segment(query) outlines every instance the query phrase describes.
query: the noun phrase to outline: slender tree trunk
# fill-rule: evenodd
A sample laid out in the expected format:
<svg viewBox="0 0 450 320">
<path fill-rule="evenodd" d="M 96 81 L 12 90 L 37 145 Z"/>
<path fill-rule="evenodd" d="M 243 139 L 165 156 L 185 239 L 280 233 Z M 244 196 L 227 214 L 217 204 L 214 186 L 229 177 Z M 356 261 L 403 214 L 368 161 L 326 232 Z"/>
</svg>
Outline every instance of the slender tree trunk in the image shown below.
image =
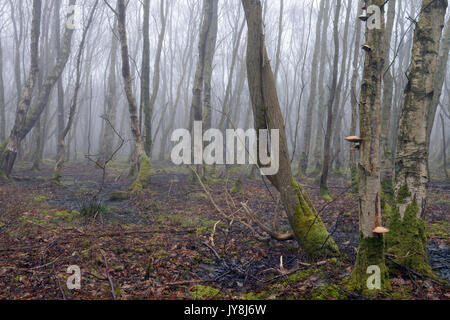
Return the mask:
<svg viewBox="0 0 450 320">
<path fill-rule="evenodd" d="M 166 1 L 162 0 L 160 2 L 160 8 L 161 30 L 159 35 L 154 66 L 153 85 L 151 98 L 149 95 L 149 61 L 145 61 L 149 59 L 149 45 L 148 40 L 144 40 L 143 61 L 143 72 L 144 70 L 144 66 L 147 71 L 148 75 L 144 75 L 146 79 L 141 89 L 141 94 L 145 94 L 142 97 L 144 101 L 145 125 L 145 131 L 146 135 L 145 140 L 145 145 L 146 153 L 150 158 L 152 151 L 153 140 L 152 135 L 152 128 L 153 115 L 160 84 L 160 69 L 162 50 L 166 31 L 167 19 L 169 4 L 166 4 L 166 8 L 163 6 Z M 149 17 L 148 8 L 146 8 L 147 16 L 144 22 L 144 39 L 148 39 L 148 23 Z M 145 5 L 149 7 L 149 0 L 145 0 Z"/>
<path fill-rule="evenodd" d="M 382 290 L 390 288 L 389 278 L 384 255 L 384 242 L 382 233 L 376 233 L 375 229 L 381 226 L 381 199 L 379 138 L 381 127 L 381 102 L 385 37 L 384 12 L 384 0 L 368 0 L 366 6 L 375 5 L 381 7 L 381 28 L 370 29 L 366 26 L 366 53 L 359 106 L 360 112 L 360 127 L 361 143 L 358 167 L 359 185 L 359 223 L 360 233 L 358 253 L 354 269 L 351 275 L 351 287 L 359 291 L 367 291 L 367 281 L 370 274 L 367 269 L 371 266 L 377 266 L 380 271 L 380 289 Z"/>
<path fill-rule="evenodd" d="M 207 72 L 206 67 L 206 62 L 209 55 L 213 54 L 215 47 L 215 43 L 212 53 L 211 51 L 209 41 L 215 41 L 216 37 L 213 33 L 217 33 L 217 27 L 215 27 L 217 20 L 218 0 L 203 0 L 203 16 L 200 30 L 199 45 L 199 54 L 194 82 L 190 121 L 190 130 L 192 133 L 194 122 L 204 120 L 203 113 L 205 107 L 202 102 L 202 97 L 204 96 L 205 76 Z M 203 171 L 202 166 L 198 166 L 198 173 L 202 175 Z"/>
<path fill-rule="evenodd" d="M 358 78 L 359 70 L 360 51 L 362 22 L 357 18 L 355 34 L 356 33 L 353 62 L 353 72 L 351 82 L 351 90 L 350 94 L 351 108 L 351 115 L 350 136 L 356 136 L 356 131 L 358 116 L 358 99 L 357 82 Z M 357 193 L 358 183 L 358 174 L 356 154 L 354 151 L 350 150 L 350 160 L 351 180 L 353 192 Z M 362 12 L 362 8 L 364 1 L 358 1 L 359 8 L 358 12 L 358 16 L 360 16 Z"/>
<path fill-rule="evenodd" d="M 1 39 L 0 40 L 0 145 L 6 138 L 6 114 L 5 95 L 4 89 L 3 70 L 3 55 Z"/>
<path fill-rule="evenodd" d="M 446 164 L 447 159 L 447 155 L 446 140 L 445 123 L 444 117 L 443 116 L 441 112 L 440 117 L 442 130 L 443 152 L 442 150 L 443 160 L 443 170 L 447 181 L 449 181 L 450 179 L 449 174 L 447 170 L 447 162 Z"/>
<path fill-rule="evenodd" d="M 325 109 L 327 94 L 329 94 L 329 90 L 325 85 L 329 80 L 328 73 L 326 67 L 329 43 L 328 42 L 328 28 L 331 19 L 325 17 L 323 25 L 321 39 L 321 44 L 320 63 L 318 79 L 318 94 L 319 94 L 317 110 L 317 120 L 315 129 L 314 160 L 314 166 L 312 174 L 316 176 L 320 173 L 324 142 L 324 133 L 325 129 L 324 125 L 325 115 Z M 326 0 L 325 11 L 326 16 L 328 16 L 331 9 L 331 2 Z"/>
<path fill-rule="evenodd" d="M 425 225 L 423 217 L 426 200 L 426 189 L 428 181 L 427 162 L 428 158 L 427 137 L 427 113 L 431 105 L 435 88 L 434 83 L 434 76 L 437 71 L 437 67 L 439 47 L 446 10 L 448 4 L 447 0 L 423 0 L 421 14 L 415 30 L 411 62 L 408 72 L 408 82 L 404 92 L 403 103 L 399 127 L 397 154 L 395 165 L 395 195 L 396 203 L 393 209 L 389 223 L 391 231 L 388 235 L 387 240 L 388 252 L 393 255 L 398 262 L 422 273 L 432 274 L 427 258 L 426 245 Z"/>
<path fill-rule="evenodd" d="M 336 90 L 336 120 L 333 126 L 334 130 L 334 134 L 333 143 L 336 149 L 336 152 L 334 157 L 335 167 L 336 171 L 339 172 L 341 167 L 341 162 L 340 157 L 342 141 L 341 136 L 342 123 L 344 119 L 345 107 L 347 99 L 348 86 L 347 85 L 344 94 L 341 93 L 344 83 L 345 78 L 348 84 L 348 76 L 346 77 L 347 72 L 350 68 L 351 58 L 351 53 L 348 57 L 348 44 L 347 46 L 352 5 L 348 5 L 347 8 L 345 23 L 344 27 L 343 46 L 343 50 L 341 64 L 341 71 L 340 76 Z"/>
<path fill-rule="evenodd" d="M 392 161 L 392 153 L 389 147 L 389 137 L 390 121 L 392 112 L 393 92 L 393 79 L 392 70 L 390 67 L 390 48 L 392 36 L 392 32 L 395 18 L 395 10 L 396 1 L 390 1 L 388 6 L 385 36 L 385 47 L 384 60 L 385 66 L 383 76 L 383 91 L 382 114 L 382 123 L 380 139 L 381 165 L 381 177 L 383 192 L 386 194 L 393 194 L 392 177 L 392 172 L 393 168 Z"/>
<path fill-rule="evenodd" d="M 15 123 L 9 138 L 0 146 L 0 177 L 6 178 L 10 175 L 19 150 L 20 142 L 26 137 L 22 130 L 25 125 L 27 118 L 27 112 L 30 106 L 33 92 L 35 86 L 39 75 L 39 43 L 41 19 L 41 0 L 33 0 L 33 13 L 31 33 L 30 51 L 31 53 L 31 63 L 30 72 L 24 91 L 21 96 L 17 107 Z"/>
<path fill-rule="evenodd" d="M 306 121 L 303 132 L 304 140 L 299 163 L 299 175 L 305 175 L 308 169 L 309 157 L 311 146 L 312 125 L 313 119 L 313 113 L 314 109 L 317 99 L 317 76 L 319 72 L 318 66 L 321 44 L 321 26 L 324 19 L 325 5 L 326 0 L 321 0 L 320 8 L 316 24 L 316 29 L 315 33 L 316 35 L 314 48 L 313 55 L 311 75 L 310 89 L 309 98 L 306 111 Z"/>
<path fill-rule="evenodd" d="M 448 69 L 448 63 L 450 52 L 450 26 L 447 22 L 446 30 L 443 36 L 442 43 L 441 47 L 439 51 L 439 56 L 437 64 L 438 67 L 434 76 L 434 89 L 432 102 L 428 112 L 427 113 L 427 147 L 429 148 L 433 126 L 434 125 L 435 117 L 440 100 L 443 86 L 445 80 L 446 72 Z"/>
<path fill-rule="evenodd" d="M 115 125 L 116 121 L 117 108 L 116 75 L 118 43 L 117 37 L 114 33 L 111 40 L 112 42 L 110 57 L 110 62 L 108 80 L 107 108 L 105 116 L 109 120 L 112 125 Z M 113 150 L 114 138 L 114 134 L 113 129 L 108 124 L 104 129 L 103 141 L 101 149 L 102 158 L 106 159 L 112 154 Z M 114 31 L 117 31 L 117 24 L 115 24 Z M 145 77 L 145 73 L 143 72 L 141 77 Z"/>
<path fill-rule="evenodd" d="M 118 31 L 121 45 L 122 67 L 122 74 L 124 82 L 124 89 L 127 98 L 129 110 L 131 126 L 131 131 L 134 139 L 138 162 L 139 171 L 137 178 L 132 187 L 132 192 L 137 192 L 143 189 L 150 179 L 151 169 L 150 158 L 146 155 L 145 148 L 141 133 L 138 116 L 138 109 L 132 86 L 132 79 L 130 69 L 128 44 L 126 26 L 126 0 L 118 0 L 117 3 L 118 23 Z"/>
<path fill-rule="evenodd" d="M 338 254 L 338 248 L 328 233 L 321 219 L 312 204 L 308 196 L 303 192 L 298 184 L 292 176 L 285 128 L 277 93 L 274 76 L 270 65 L 264 40 L 261 2 L 253 0 L 242 0 L 246 15 L 248 30 L 247 65 L 247 72 L 255 125 L 257 132 L 261 129 L 278 129 L 280 135 L 279 158 L 279 170 L 277 174 L 267 177 L 280 193 L 288 218 L 297 240 L 309 257 L 319 256 L 323 254 Z"/>
<path fill-rule="evenodd" d="M 59 141 L 62 135 L 64 128 L 64 91 L 62 82 L 62 78 L 60 77 L 57 82 L 57 114 L 58 112 L 57 121 L 57 136 Z M 60 52 L 61 48 L 60 39 L 60 13 L 61 1 L 55 1 L 54 12 L 54 30 L 55 46 L 56 52 Z M 60 152 L 60 145 L 57 141 L 57 154 Z"/>
<path fill-rule="evenodd" d="M 338 0 L 336 4 L 336 9 L 334 17 L 334 55 L 332 80 L 330 89 L 329 100 L 327 106 L 327 122 L 324 146 L 324 154 L 322 166 L 322 171 L 320 179 L 320 192 L 321 196 L 329 200 L 331 200 L 327 181 L 330 161 L 331 137 L 332 139 L 333 120 L 338 104 L 338 100 L 335 99 L 338 77 L 339 51 L 339 17 L 341 6 L 341 0 Z"/>
<path fill-rule="evenodd" d="M 96 0 L 92 9 L 91 10 L 90 16 L 85 29 L 83 33 L 77 56 L 76 65 L 76 77 L 74 93 L 71 104 L 70 108 L 68 121 L 60 135 L 58 137 L 58 149 L 57 160 L 56 164 L 54 168 L 53 176 L 53 180 L 58 184 L 60 183 L 61 175 L 61 170 L 64 164 L 65 158 L 65 152 L 66 148 L 65 143 L 65 139 L 70 130 L 71 130 L 75 115 L 80 87 L 81 87 L 81 62 L 87 34 L 90 27 L 92 23 L 95 11 L 98 4 L 99 0 Z"/>
</svg>

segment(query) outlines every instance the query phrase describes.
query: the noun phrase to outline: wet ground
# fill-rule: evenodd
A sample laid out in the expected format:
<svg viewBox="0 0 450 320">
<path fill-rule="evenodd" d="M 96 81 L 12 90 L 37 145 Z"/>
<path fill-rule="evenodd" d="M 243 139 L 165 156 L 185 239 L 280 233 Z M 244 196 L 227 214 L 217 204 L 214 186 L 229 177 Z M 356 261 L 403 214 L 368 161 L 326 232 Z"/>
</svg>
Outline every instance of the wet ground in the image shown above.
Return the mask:
<svg viewBox="0 0 450 320">
<path fill-rule="evenodd" d="M 142 261 L 139 266 L 132 262 L 120 263 L 127 265 L 131 263 L 131 270 L 126 274 L 116 271 L 128 280 L 121 287 L 133 286 L 134 291 L 145 287 L 146 294 L 150 289 L 161 297 L 169 293 L 156 289 L 164 283 L 194 283 L 204 281 L 228 292 L 240 292 L 261 291 L 285 270 L 295 270 L 308 265 L 295 241 L 263 241 L 242 223 L 238 223 L 239 219 L 248 224 L 246 219 L 239 215 L 239 204 L 245 201 L 267 226 L 272 224 L 274 212 L 278 212 L 279 229 L 288 231 L 285 215 L 279 206 L 277 194 L 270 184 L 259 179 L 244 178 L 242 192 L 234 194 L 229 193 L 234 180 L 241 174 L 233 170 L 227 175 L 218 175 L 207 184 L 213 201 L 229 215 L 237 215 L 231 222 L 219 214 L 200 185 L 192 181 L 192 175 L 187 168 L 170 167 L 162 163 L 156 163 L 148 190 L 141 195 L 112 200 L 111 195 L 117 191 L 127 191 L 132 181 L 128 176 L 127 165 L 115 163 L 108 170 L 108 175 L 99 199 L 108 212 L 102 215 L 100 225 L 94 227 L 98 230 L 130 233 L 119 239 L 113 239 L 109 245 L 123 246 L 123 241 L 141 243 L 152 248 L 140 254 L 138 259 L 147 256 L 153 266 L 150 271 Z M 63 172 L 63 186 L 56 186 L 50 183 L 51 166 L 44 166 L 41 172 L 31 172 L 25 164 L 14 171 L 14 180 L 0 185 L 1 202 L 11 204 L 7 214 L 22 214 L 27 210 L 34 214 L 31 203 L 23 195 L 26 208 L 20 208 L 20 199 L 10 199 L 14 193 L 21 197 L 21 192 L 37 197 L 45 197 L 45 205 L 59 210 L 80 211 L 80 207 L 95 194 L 99 187 L 103 172 L 86 163 L 68 166 Z M 329 271 L 328 278 L 335 276 L 340 279 L 348 275 L 355 260 L 358 243 L 358 218 L 356 197 L 351 195 L 345 179 L 337 176 L 332 178 L 330 185 L 333 201 L 329 202 L 318 197 L 318 188 L 313 181 L 301 181 L 304 189 L 311 197 L 320 215 L 345 258 L 345 265 L 339 270 Z M 447 226 L 442 230 L 441 225 L 449 226 L 450 184 L 441 182 L 431 182 L 426 221 L 436 232 L 430 235 L 428 250 L 431 267 L 445 279 L 450 279 L 450 252 Z M 84 235 L 88 233 L 84 227 L 73 227 Z M 313 263 L 326 266 L 326 260 L 319 259 Z M 315 281 L 313 287 L 322 285 L 320 279 Z M 2 276 L 0 249 L 0 282 Z M 160 279 L 149 284 L 149 278 Z M 0 225 L 6 225 L 3 218 Z M 147 280 L 144 285 L 138 281 Z M 127 254 L 120 251 L 119 256 Z M 146 276 L 142 279 L 145 270 Z"/>
</svg>

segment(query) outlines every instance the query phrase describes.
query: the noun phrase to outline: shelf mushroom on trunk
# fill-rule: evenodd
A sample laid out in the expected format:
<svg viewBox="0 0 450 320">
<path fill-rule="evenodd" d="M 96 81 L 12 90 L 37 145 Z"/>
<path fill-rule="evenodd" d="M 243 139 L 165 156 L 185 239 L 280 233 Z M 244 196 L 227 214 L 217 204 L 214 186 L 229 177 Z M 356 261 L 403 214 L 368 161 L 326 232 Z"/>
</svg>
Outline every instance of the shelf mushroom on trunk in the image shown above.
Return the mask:
<svg viewBox="0 0 450 320">
<path fill-rule="evenodd" d="M 350 136 L 345 138 L 345 140 L 349 142 L 353 143 L 356 145 L 350 150 L 355 151 L 359 151 L 361 146 L 362 141 L 363 141 L 360 137 L 354 136 Z"/>
</svg>

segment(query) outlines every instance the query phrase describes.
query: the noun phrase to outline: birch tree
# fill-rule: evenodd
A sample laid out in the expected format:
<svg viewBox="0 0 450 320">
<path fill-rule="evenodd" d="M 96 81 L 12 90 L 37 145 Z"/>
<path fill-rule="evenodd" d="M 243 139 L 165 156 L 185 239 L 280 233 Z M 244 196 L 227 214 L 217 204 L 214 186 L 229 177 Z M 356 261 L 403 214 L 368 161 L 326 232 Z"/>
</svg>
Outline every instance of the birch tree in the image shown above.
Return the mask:
<svg viewBox="0 0 450 320">
<path fill-rule="evenodd" d="M 426 189 L 429 177 L 427 167 L 428 154 L 427 139 L 427 114 L 432 103 L 435 88 L 434 77 L 437 71 L 439 47 L 446 11 L 448 4 L 447 0 L 424 0 L 422 3 L 421 14 L 416 26 L 412 51 L 411 63 L 408 72 L 408 80 L 403 97 L 403 106 L 400 119 L 395 166 L 395 204 L 392 211 L 389 223 L 390 232 L 387 238 L 388 251 L 398 262 L 422 273 L 433 274 L 427 260 L 425 225 L 423 218 L 426 201 Z"/>
<path fill-rule="evenodd" d="M 388 270 L 385 264 L 383 232 L 387 231 L 382 227 L 381 204 L 380 163 L 380 152 L 381 108 L 382 82 L 384 62 L 385 27 L 384 22 L 384 0 L 366 0 L 366 6 L 376 5 L 381 8 L 380 23 L 380 29 L 370 29 L 366 25 L 366 42 L 362 47 L 366 51 L 359 104 L 360 120 L 360 149 L 358 166 L 359 214 L 359 247 L 356 262 L 350 278 L 350 284 L 352 288 L 361 291 L 367 291 L 368 268 L 375 265 L 380 271 L 380 289 L 384 290 L 390 288 Z"/>
<path fill-rule="evenodd" d="M 146 155 L 144 143 L 141 133 L 141 130 L 139 122 L 137 102 L 133 92 L 131 71 L 130 70 L 129 54 L 126 24 L 126 0 L 117 0 L 117 6 L 116 11 L 118 22 L 118 30 L 121 46 L 122 68 L 122 73 L 124 85 L 124 89 L 128 103 L 128 106 L 130 118 L 131 130 L 135 145 L 139 168 L 137 177 L 132 187 L 132 192 L 138 192 L 142 190 L 150 180 L 151 168 L 150 158 Z"/>
</svg>

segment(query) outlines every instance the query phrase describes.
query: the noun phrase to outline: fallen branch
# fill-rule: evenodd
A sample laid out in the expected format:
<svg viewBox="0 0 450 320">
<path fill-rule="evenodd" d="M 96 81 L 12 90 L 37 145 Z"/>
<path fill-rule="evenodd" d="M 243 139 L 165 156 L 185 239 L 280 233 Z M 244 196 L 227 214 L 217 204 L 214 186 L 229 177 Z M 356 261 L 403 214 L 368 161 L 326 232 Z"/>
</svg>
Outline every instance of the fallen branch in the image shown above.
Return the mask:
<svg viewBox="0 0 450 320">
<path fill-rule="evenodd" d="M 294 239 L 294 235 L 293 233 L 289 233 L 281 234 L 274 231 L 267 227 L 260 221 L 256 218 L 254 214 L 249 207 L 245 203 L 241 203 L 241 204 L 244 209 L 244 211 L 247 215 L 249 219 L 253 221 L 256 225 L 273 238 L 280 241 L 285 241 Z"/>
<path fill-rule="evenodd" d="M 107 259 L 102 250 L 100 250 L 100 252 L 102 255 L 104 259 L 105 265 L 105 267 L 107 278 L 109 282 L 111 288 L 111 292 L 114 300 L 118 299 L 117 298 L 114 287 L 114 284 L 110 275 L 109 270 L 109 265 Z"/>
</svg>

